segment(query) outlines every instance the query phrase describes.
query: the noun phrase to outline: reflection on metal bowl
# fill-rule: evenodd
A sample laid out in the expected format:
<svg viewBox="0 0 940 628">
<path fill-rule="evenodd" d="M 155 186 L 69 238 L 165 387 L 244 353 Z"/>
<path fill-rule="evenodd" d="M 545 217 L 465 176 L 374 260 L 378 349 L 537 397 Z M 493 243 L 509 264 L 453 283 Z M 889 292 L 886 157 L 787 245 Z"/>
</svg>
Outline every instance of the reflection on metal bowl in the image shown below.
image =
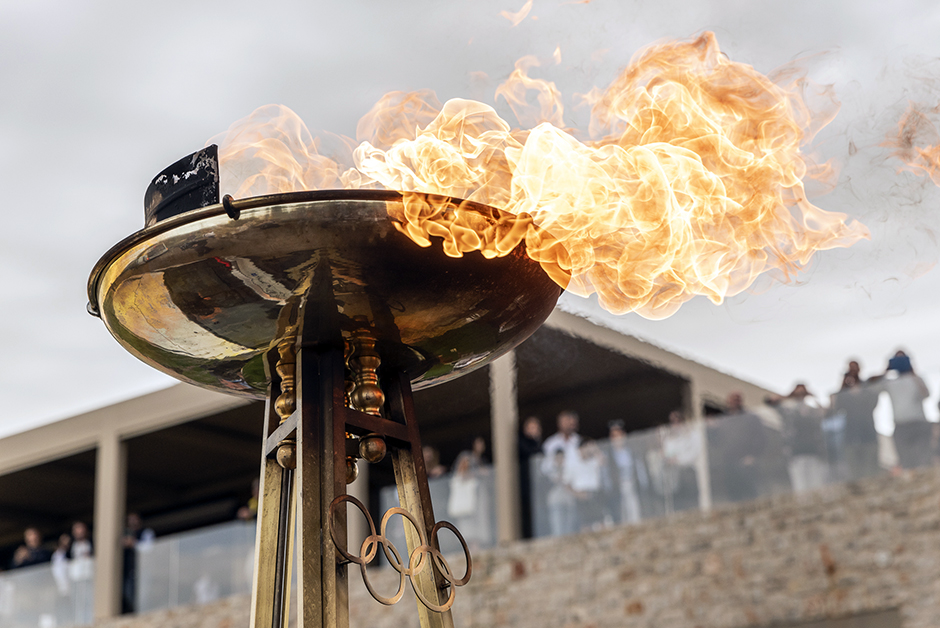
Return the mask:
<svg viewBox="0 0 940 628">
<path fill-rule="evenodd" d="M 114 247 L 99 260 L 89 280 L 89 307 L 126 349 L 146 363 L 181 380 L 214 390 L 258 398 L 266 397 L 267 380 L 262 358 L 292 327 L 313 325 L 311 317 L 334 316 L 345 335 L 367 323 L 376 335 L 384 367 L 406 372 L 416 390 L 446 381 L 487 364 L 530 336 L 550 313 L 562 290 L 526 255 L 523 244 L 504 257 L 488 259 L 475 252 L 456 259 L 445 255 L 437 242 L 424 249 L 396 230 L 389 212 L 403 203 L 398 192 L 329 190 L 236 200 L 237 220 L 220 203 L 170 218 L 137 232 Z M 492 218 L 498 211 L 486 206 L 462 203 L 461 207 Z M 300 334 L 304 343 L 335 342 L 308 332 Z"/>
</svg>

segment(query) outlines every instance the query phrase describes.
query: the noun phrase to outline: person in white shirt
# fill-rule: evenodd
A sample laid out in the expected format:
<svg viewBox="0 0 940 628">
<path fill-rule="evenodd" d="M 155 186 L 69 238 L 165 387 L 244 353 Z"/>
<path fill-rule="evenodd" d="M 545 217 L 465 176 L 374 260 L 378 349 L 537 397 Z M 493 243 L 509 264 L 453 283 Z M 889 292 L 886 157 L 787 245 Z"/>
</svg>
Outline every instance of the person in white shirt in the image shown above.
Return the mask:
<svg viewBox="0 0 940 628">
<path fill-rule="evenodd" d="M 578 530 L 598 529 L 613 524 L 613 518 L 606 505 L 605 498 L 609 492 L 610 485 L 605 456 L 595 441 L 583 439 L 579 451 L 579 463 L 573 476 L 571 486 L 577 500 Z"/>
<path fill-rule="evenodd" d="M 93 581 L 94 575 L 93 548 L 88 527 L 83 521 L 75 521 L 72 526 L 72 541 L 69 551 L 69 558 L 68 573 L 73 586 L 75 607 L 74 614 L 76 625 L 87 625 L 93 623 Z"/>
<path fill-rule="evenodd" d="M 641 472 L 638 466 L 640 461 L 630 449 L 623 421 L 617 420 L 609 422 L 610 465 L 612 478 L 617 490 L 618 504 L 616 510 L 618 521 L 633 524 L 638 523 L 641 519 L 641 508 L 639 498 L 638 477 Z M 642 478 L 646 479 L 644 467 Z"/>
<path fill-rule="evenodd" d="M 669 414 L 669 424 L 660 428 L 663 459 L 672 477 L 668 484 L 667 511 L 680 511 L 697 507 L 699 503 L 697 467 L 703 451 L 702 433 L 697 424 L 685 421 L 682 411 L 674 410 Z"/>
<path fill-rule="evenodd" d="M 550 461 L 559 450 L 564 454 L 564 458 L 567 478 L 570 479 L 575 472 L 580 456 L 579 450 L 581 442 L 581 437 L 577 432 L 579 425 L 579 416 L 573 411 L 562 411 L 557 418 L 557 432 L 545 440 L 543 444 L 543 452 L 545 456 L 543 463 L 543 470 L 548 474 L 554 464 Z"/>
<path fill-rule="evenodd" d="M 574 533 L 578 528 L 578 520 L 572 485 L 577 475 L 581 457 L 579 450 L 581 439 L 577 432 L 579 425 L 579 416 L 571 411 L 562 411 L 557 418 L 557 432 L 545 440 L 543 447 L 544 458 L 541 467 L 542 472 L 551 480 L 553 485 L 547 497 L 547 502 L 551 531 L 554 536 Z"/>
<path fill-rule="evenodd" d="M 910 469 L 925 466 L 931 464 L 933 455 L 932 446 L 935 425 L 927 421 L 922 403 L 929 397 L 929 391 L 923 379 L 915 373 L 910 359 L 904 351 L 897 351 L 894 357 L 889 360 L 885 374 L 872 379 L 878 390 L 886 391 L 890 398 L 894 416 L 895 429 L 893 437 L 900 467 Z"/>
<path fill-rule="evenodd" d="M 71 537 L 67 534 L 62 534 L 59 538 L 57 548 L 52 554 L 51 561 L 52 574 L 55 581 L 59 596 L 69 596 L 71 592 L 68 570 L 69 551 L 71 543 Z"/>
</svg>

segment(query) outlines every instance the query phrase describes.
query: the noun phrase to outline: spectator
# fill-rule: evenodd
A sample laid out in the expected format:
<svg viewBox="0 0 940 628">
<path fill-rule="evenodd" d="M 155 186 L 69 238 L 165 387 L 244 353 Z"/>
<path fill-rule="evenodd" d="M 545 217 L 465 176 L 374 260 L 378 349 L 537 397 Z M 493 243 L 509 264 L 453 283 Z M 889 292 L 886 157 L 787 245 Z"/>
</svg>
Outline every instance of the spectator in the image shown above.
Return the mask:
<svg viewBox="0 0 940 628">
<path fill-rule="evenodd" d="M 89 532 L 88 526 L 82 521 L 77 521 L 73 523 L 71 530 L 71 542 L 69 550 L 69 560 L 76 561 L 86 559 L 90 559 L 93 555 L 93 547 Z"/>
<path fill-rule="evenodd" d="M 797 384 L 789 396 L 780 401 L 779 408 L 782 417 L 786 448 L 789 454 L 788 470 L 793 492 L 801 493 L 818 488 L 824 485 L 828 479 L 826 459 L 826 445 L 822 429 L 823 412 L 817 405 L 808 403 L 811 396 L 804 384 Z"/>
<path fill-rule="evenodd" d="M 933 458 L 932 445 L 934 427 L 926 418 L 923 407 L 924 400 L 930 395 L 925 382 L 915 373 L 910 359 L 905 352 L 899 350 L 889 361 L 885 373 L 877 377 L 876 390 L 883 390 L 888 393 L 893 408 L 895 429 L 893 438 L 897 451 L 900 466 L 906 470 L 931 464 Z"/>
<path fill-rule="evenodd" d="M 24 545 L 20 546 L 15 552 L 11 568 L 25 567 L 43 563 L 50 561 L 51 557 L 51 552 L 42 547 L 42 538 L 38 529 L 34 527 L 29 527 L 24 532 Z"/>
<path fill-rule="evenodd" d="M 546 456 L 543 462 L 542 472 L 549 478 L 551 485 L 547 492 L 546 501 L 548 511 L 549 529 L 552 536 L 558 536 L 571 534 L 577 531 L 576 505 L 575 496 L 567 477 L 566 468 L 566 455 L 563 449 L 555 449 L 552 454 Z M 546 468 L 545 462 L 549 463 Z"/>
<path fill-rule="evenodd" d="M 59 537 L 57 545 L 51 556 L 51 573 L 56 587 L 55 616 L 62 618 L 74 618 L 73 602 L 71 585 L 68 572 L 69 564 L 68 554 L 72 539 L 68 534 L 63 534 Z M 88 621 L 83 623 L 92 623 Z"/>
<path fill-rule="evenodd" d="M 559 451 L 563 452 L 566 467 L 569 471 L 573 471 L 580 457 L 579 450 L 581 438 L 577 432 L 579 425 L 579 416 L 573 411 L 562 411 L 557 418 L 557 432 L 545 440 L 543 444 L 543 452 L 545 456 L 546 469 L 552 468 L 555 453 Z"/>
<path fill-rule="evenodd" d="M 581 458 L 579 448 L 582 439 L 577 432 L 579 425 L 579 416 L 575 413 L 567 410 L 560 413 L 556 419 L 558 431 L 543 442 L 544 459 L 542 465 L 542 472 L 551 479 L 552 485 L 547 498 L 548 509 L 553 534 L 569 534 L 577 531 L 577 516 L 572 483 Z"/>
<path fill-rule="evenodd" d="M 660 430 L 662 445 L 663 460 L 666 466 L 666 474 L 671 477 L 667 484 L 669 488 L 667 495 L 667 510 L 675 510 L 679 511 L 698 507 L 698 480 L 697 467 L 703 451 L 702 435 L 698 426 L 685 421 L 682 412 L 675 410 L 669 414 L 669 425 Z"/>
<path fill-rule="evenodd" d="M 68 569 L 69 552 L 71 544 L 71 537 L 67 534 L 61 534 L 56 549 L 52 554 L 51 559 L 52 574 L 60 598 L 69 596 L 71 590 Z"/>
<path fill-rule="evenodd" d="M 539 418 L 531 415 L 523 423 L 518 442 L 519 470 L 522 528 L 523 538 L 531 538 L 533 534 L 533 502 L 534 495 L 532 485 L 532 458 L 540 452 L 542 447 L 542 427 Z"/>
<path fill-rule="evenodd" d="M 757 489 L 759 495 L 769 495 L 792 492 L 792 487 L 788 468 L 789 462 L 789 456 L 786 450 L 785 437 L 783 433 L 784 422 L 779 409 L 779 404 L 786 396 L 771 394 L 765 397 L 760 404 L 748 408 L 748 412 L 758 416 L 763 427 L 764 443 L 762 452 L 756 463 L 758 472 L 761 479 Z"/>
<path fill-rule="evenodd" d="M 616 420 L 608 423 L 610 451 L 608 466 L 610 470 L 611 482 L 614 488 L 614 512 L 616 516 L 616 521 L 623 523 L 638 523 L 641 518 L 641 511 L 638 484 L 648 485 L 648 477 L 640 459 L 636 456 L 629 446 L 623 421 Z"/>
<path fill-rule="evenodd" d="M 856 360 L 852 360 L 848 362 L 847 370 L 845 374 L 847 376 L 852 376 L 860 385 L 866 382 L 861 376 L 861 372 L 860 363 Z"/>
<path fill-rule="evenodd" d="M 476 437 L 473 441 L 471 449 L 461 452 L 455 462 L 455 466 L 462 458 L 469 458 L 471 471 L 477 472 L 484 467 L 488 466 L 489 462 L 485 454 L 487 448 L 485 439 L 482 437 Z"/>
<path fill-rule="evenodd" d="M 873 417 L 879 394 L 875 388 L 861 385 L 859 378 L 850 372 L 844 376 L 842 388 L 832 396 L 830 412 L 833 416 L 844 416 L 844 459 L 847 479 L 854 480 L 875 475 L 880 473 L 878 439 L 878 434 L 875 429 Z"/>
<path fill-rule="evenodd" d="M 571 475 L 571 488 L 577 501 L 577 530 L 596 530 L 613 523 L 613 519 L 605 507 L 604 500 L 605 489 L 611 485 L 606 470 L 605 457 L 595 441 L 586 439 L 581 441 L 578 452 L 579 459 Z"/>
<path fill-rule="evenodd" d="M 125 532 L 123 538 L 123 559 L 122 613 L 134 613 L 136 600 L 136 560 L 137 552 L 149 548 L 155 537 L 153 530 L 143 527 L 142 521 L 138 513 L 132 512 L 127 515 Z"/>
<path fill-rule="evenodd" d="M 88 528 L 84 522 L 77 521 L 72 524 L 71 534 L 72 539 L 68 554 L 69 561 L 68 568 L 69 578 L 72 582 L 75 603 L 74 616 L 77 625 L 90 625 L 93 621 L 93 548 Z"/>
<path fill-rule="evenodd" d="M 728 396 L 726 415 L 717 420 L 710 429 L 709 443 L 717 441 L 722 455 L 714 461 L 715 468 L 713 478 L 722 482 L 727 498 L 731 501 L 743 501 L 757 498 L 762 480 L 761 467 L 758 462 L 765 449 L 767 439 L 764 426 L 759 416 L 744 407 L 742 393 L 734 392 Z"/>
<path fill-rule="evenodd" d="M 487 487 L 482 479 L 490 472 L 485 458 L 486 442 L 482 437 L 475 437 L 471 450 L 465 450 L 459 454 L 454 464 L 454 472 L 450 481 L 450 491 L 448 499 L 448 515 L 453 519 L 471 548 L 478 548 L 491 544 L 491 520 Z"/>
<path fill-rule="evenodd" d="M 440 463 L 440 455 L 436 448 L 425 444 L 422 448 L 422 453 L 424 460 L 428 479 L 433 479 L 441 477 L 447 473 L 447 468 Z"/>
</svg>

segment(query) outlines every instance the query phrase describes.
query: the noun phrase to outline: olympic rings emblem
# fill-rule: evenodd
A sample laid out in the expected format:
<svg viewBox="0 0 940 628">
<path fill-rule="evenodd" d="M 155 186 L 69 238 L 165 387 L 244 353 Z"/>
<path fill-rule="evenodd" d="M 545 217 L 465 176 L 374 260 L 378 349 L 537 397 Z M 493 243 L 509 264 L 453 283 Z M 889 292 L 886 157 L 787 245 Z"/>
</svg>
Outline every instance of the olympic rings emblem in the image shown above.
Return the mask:
<svg viewBox="0 0 940 628">
<path fill-rule="evenodd" d="M 430 539 L 426 538 L 424 529 L 410 512 L 400 507 L 390 508 L 382 517 L 379 534 L 367 509 L 358 499 L 350 495 L 341 495 L 334 499 L 329 508 L 330 535 L 337 550 L 345 561 L 359 565 L 365 587 L 376 601 L 389 606 L 397 603 L 404 594 L 406 577 L 410 582 L 416 596 L 425 607 L 436 612 L 446 612 L 453 605 L 456 587 L 466 585 L 470 578 L 472 566 L 469 549 L 464 539 L 455 526 L 447 521 L 437 522 L 430 531 Z M 344 502 L 349 502 L 358 508 L 368 522 L 370 534 L 363 542 L 357 555 L 352 554 L 342 548 L 336 537 L 334 526 L 334 510 Z M 389 564 L 399 573 L 399 589 L 390 597 L 383 596 L 376 592 L 368 576 L 367 567 L 377 556 L 380 545 Z M 401 554 L 386 536 L 387 523 L 397 514 L 411 523 L 420 543 L 407 558 L 407 567 Z M 415 579 L 432 561 L 449 587 L 448 599 L 442 604 L 437 604 L 426 598 L 420 587 L 415 584 Z M 457 579 L 439 549 L 438 533 L 445 528 L 449 530 L 458 538 L 466 557 L 466 571 L 461 578 Z"/>
</svg>

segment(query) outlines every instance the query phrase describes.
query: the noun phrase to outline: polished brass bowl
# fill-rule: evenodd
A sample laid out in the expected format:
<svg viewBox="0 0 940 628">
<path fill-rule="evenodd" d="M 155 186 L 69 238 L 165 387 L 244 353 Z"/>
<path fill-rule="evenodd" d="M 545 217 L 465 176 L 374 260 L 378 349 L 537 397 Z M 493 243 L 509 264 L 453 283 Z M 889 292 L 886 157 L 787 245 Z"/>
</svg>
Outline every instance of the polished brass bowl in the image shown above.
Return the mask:
<svg viewBox="0 0 940 628">
<path fill-rule="evenodd" d="M 405 372 L 416 390 L 452 379 L 491 362 L 526 339 L 549 315 L 562 290 L 525 252 L 523 243 L 506 256 L 487 260 L 478 252 L 455 258 L 445 255 L 438 241 L 423 249 L 397 230 L 390 215 L 401 215 L 402 197 L 398 192 L 325 190 L 231 200 L 166 219 L 129 236 L 106 253 L 95 266 L 88 283 L 89 311 L 101 317 L 110 332 L 127 350 L 146 363 L 182 381 L 223 392 L 257 398 L 267 396 L 264 354 L 305 320 L 331 318 L 344 336 L 367 324 L 377 338 L 383 366 Z M 462 201 L 460 210 L 478 212 L 483 220 L 496 220 L 498 210 Z M 301 343 L 329 342 L 305 330 Z"/>
</svg>

